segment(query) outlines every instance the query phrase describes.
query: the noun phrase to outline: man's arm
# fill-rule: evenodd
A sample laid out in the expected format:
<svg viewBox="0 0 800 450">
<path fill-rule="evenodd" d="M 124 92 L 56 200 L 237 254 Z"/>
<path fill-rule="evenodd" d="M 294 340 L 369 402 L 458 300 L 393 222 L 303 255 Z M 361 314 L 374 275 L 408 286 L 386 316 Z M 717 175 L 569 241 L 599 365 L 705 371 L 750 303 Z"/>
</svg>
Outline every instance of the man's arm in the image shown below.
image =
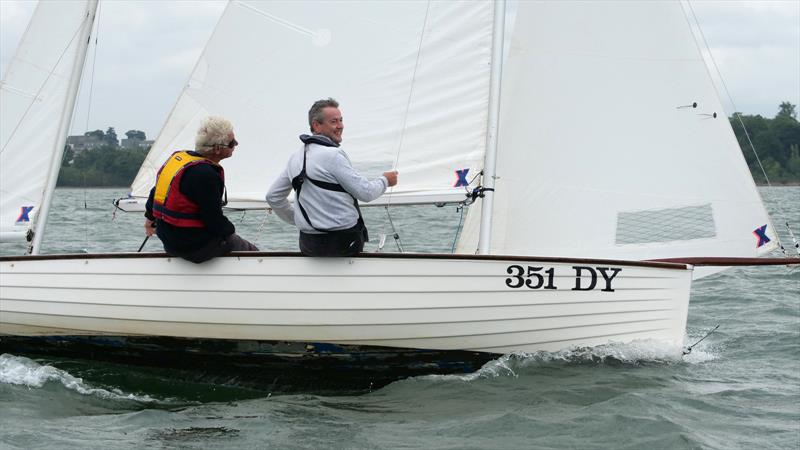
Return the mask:
<svg viewBox="0 0 800 450">
<path fill-rule="evenodd" d="M 292 189 L 291 180 L 288 175 L 288 167 L 275 181 L 270 188 L 266 196 L 266 201 L 275 213 L 284 221 L 293 225 L 295 224 L 294 217 L 294 209 L 292 205 L 288 200 L 288 196 Z"/>
<path fill-rule="evenodd" d="M 181 181 L 180 188 L 184 194 L 198 205 L 200 217 L 209 233 L 216 236 L 226 237 L 234 233 L 236 228 L 222 213 L 221 201 L 224 185 L 216 169 L 207 164 L 199 164 L 186 169 Z"/>
<path fill-rule="evenodd" d="M 334 164 L 329 169 L 341 186 L 349 193 L 357 199 L 361 201 L 368 202 L 376 199 L 382 195 L 389 186 L 389 182 L 386 176 L 381 176 L 377 178 L 370 180 L 359 174 L 352 166 L 350 162 L 343 152 L 339 151 L 334 159 Z"/>
<path fill-rule="evenodd" d="M 154 223 L 155 219 L 152 213 L 152 209 L 154 200 L 155 187 L 153 187 L 150 192 L 145 207 L 145 215 L 144 213 L 146 219 L 144 225 L 146 236 L 152 236 L 155 232 L 155 228 Z"/>
</svg>

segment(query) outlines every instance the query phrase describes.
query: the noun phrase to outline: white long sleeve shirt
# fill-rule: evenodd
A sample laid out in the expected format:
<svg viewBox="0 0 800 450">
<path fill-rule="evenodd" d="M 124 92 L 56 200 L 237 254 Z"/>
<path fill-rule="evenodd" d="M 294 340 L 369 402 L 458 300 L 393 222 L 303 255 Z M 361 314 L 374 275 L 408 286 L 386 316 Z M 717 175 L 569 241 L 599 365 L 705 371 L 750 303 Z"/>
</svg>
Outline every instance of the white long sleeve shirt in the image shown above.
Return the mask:
<svg viewBox="0 0 800 450">
<path fill-rule="evenodd" d="M 288 196 L 292 190 L 292 179 L 301 172 L 303 164 L 304 145 L 291 156 L 285 170 L 271 186 L 266 196 L 266 200 L 275 213 L 285 221 L 296 225 L 301 232 L 314 234 L 321 232 L 314 228 L 325 230 L 343 230 L 355 226 L 359 215 L 353 203 L 353 196 L 360 201 L 368 202 L 378 198 L 385 192 L 388 186 L 388 180 L 383 176 L 371 180 L 364 177 L 355 170 L 345 152 L 340 148 L 311 143 L 308 147 L 306 158 L 306 173 L 308 177 L 321 181 L 341 185 L 348 193 L 325 190 L 306 180 L 301 189 L 300 201 L 314 227 L 306 221 L 298 207 L 289 202 Z"/>
</svg>

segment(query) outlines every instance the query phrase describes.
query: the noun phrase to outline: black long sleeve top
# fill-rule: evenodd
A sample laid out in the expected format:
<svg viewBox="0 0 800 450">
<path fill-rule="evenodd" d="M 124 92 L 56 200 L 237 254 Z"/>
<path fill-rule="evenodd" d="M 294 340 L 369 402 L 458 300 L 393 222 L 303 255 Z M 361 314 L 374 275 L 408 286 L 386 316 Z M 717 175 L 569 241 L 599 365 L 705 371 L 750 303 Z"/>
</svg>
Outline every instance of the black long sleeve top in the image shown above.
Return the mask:
<svg viewBox="0 0 800 450">
<path fill-rule="evenodd" d="M 235 227 L 224 215 L 222 211 L 222 197 L 224 193 L 224 183 L 220 175 L 220 168 L 209 164 L 198 164 L 186 168 L 179 186 L 181 192 L 198 206 L 201 219 L 205 223 L 205 228 L 178 227 L 162 221 L 157 224 L 157 234 L 168 252 L 188 252 L 201 248 L 213 239 L 221 237 L 227 237 L 235 232 Z M 152 221 L 152 209 L 155 188 L 153 188 L 147 201 L 145 216 Z"/>
</svg>

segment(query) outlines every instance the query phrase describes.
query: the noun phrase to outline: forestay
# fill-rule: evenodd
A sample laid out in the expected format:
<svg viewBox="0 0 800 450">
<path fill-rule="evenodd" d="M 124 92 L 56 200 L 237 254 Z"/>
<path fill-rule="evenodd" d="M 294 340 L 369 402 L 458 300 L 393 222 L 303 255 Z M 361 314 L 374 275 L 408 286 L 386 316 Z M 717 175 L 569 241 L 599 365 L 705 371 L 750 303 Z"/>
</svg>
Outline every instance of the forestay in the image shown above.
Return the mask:
<svg viewBox="0 0 800 450">
<path fill-rule="evenodd" d="M 71 77 L 77 66 L 84 64 L 78 49 L 87 45 L 82 37 L 92 23 L 88 8 L 93 2 L 86 0 L 68 2 L 43 1 L 38 4 L 14 57 L 10 62 L 0 87 L 0 241 L 23 239 L 40 207 L 52 160 L 66 136 L 66 129 L 58 130 L 64 114 L 71 115 L 74 99 L 69 94 Z"/>
<path fill-rule="evenodd" d="M 722 108 L 680 2 L 603 2 L 519 2 L 515 29 L 502 79 L 501 109 L 491 253 L 513 255 L 591 256 L 604 258 L 639 259 L 697 256 L 753 256 L 773 249 L 776 240 L 773 228 Z M 479 202 L 469 212 L 458 250 L 470 254 L 477 248 Z"/>
<path fill-rule="evenodd" d="M 365 176 L 375 177 L 397 165 L 403 181 L 392 191 L 392 204 L 464 200 L 464 187 L 457 186 L 457 170 L 470 176 L 479 171 L 484 152 L 489 83 L 492 7 L 490 2 L 323 2 L 233 1 L 228 5 L 167 122 L 132 185 L 132 196 L 146 197 L 154 184 L 155 173 L 171 152 L 192 147 L 199 122 L 207 115 L 222 115 L 232 120 L 239 145 L 233 158 L 224 161 L 229 202 L 263 202 L 267 188 L 285 166 L 290 154 L 301 147 L 297 135 L 308 131 L 307 110 L 315 100 L 332 96 L 340 101 L 345 123 L 343 147 Z M 387 202 L 386 196 L 376 202 Z"/>
</svg>

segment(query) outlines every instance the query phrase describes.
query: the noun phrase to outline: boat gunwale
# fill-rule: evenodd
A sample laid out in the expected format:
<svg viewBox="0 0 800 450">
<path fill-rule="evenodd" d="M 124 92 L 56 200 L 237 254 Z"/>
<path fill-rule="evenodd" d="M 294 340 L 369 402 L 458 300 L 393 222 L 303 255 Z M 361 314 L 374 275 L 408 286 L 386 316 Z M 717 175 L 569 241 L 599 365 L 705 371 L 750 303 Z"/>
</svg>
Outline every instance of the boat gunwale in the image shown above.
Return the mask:
<svg viewBox="0 0 800 450">
<path fill-rule="evenodd" d="M 410 253 L 382 252 L 380 253 L 365 253 L 352 257 L 339 257 L 350 259 L 420 259 L 443 260 L 480 261 L 536 262 L 590 264 L 621 265 L 639 267 L 661 268 L 679 270 L 692 270 L 691 264 L 676 262 L 620 260 L 606 259 L 526 256 L 512 255 L 479 255 L 436 253 Z M 44 260 L 118 259 L 165 258 L 179 258 L 162 252 L 141 253 L 129 252 L 120 253 L 97 253 L 89 254 L 75 253 L 36 255 L 0 256 L 0 262 L 10 262 Z M 298 252 L 234 252 L 216 258 L 259 258 L 270 257 L 309 258 Z"/>
</svg>

